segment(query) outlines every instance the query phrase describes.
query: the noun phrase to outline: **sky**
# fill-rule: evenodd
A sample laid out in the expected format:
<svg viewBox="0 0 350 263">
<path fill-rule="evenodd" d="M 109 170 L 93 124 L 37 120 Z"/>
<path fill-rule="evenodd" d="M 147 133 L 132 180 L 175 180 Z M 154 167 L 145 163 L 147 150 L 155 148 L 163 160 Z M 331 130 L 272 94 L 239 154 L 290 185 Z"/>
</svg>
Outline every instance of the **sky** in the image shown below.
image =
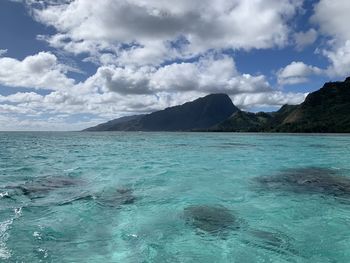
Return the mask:
<svg viewBox="0 0 350 263">
<path fill-rule="evenodd" d="M 227 93 L 236 106 L 247 111 L 273 111 L 285 104 L 300 104 L 308 93 L 319 89 L 326 81 L 341 81 L 350 75 L 350 1 L 345 0 L 112 0 L 0 0 L 0 130 L 54 130 L 79 130 L 105 121 L 123 116 L 146 113 L 187 102 L 211 93 Z"/>
</svg>

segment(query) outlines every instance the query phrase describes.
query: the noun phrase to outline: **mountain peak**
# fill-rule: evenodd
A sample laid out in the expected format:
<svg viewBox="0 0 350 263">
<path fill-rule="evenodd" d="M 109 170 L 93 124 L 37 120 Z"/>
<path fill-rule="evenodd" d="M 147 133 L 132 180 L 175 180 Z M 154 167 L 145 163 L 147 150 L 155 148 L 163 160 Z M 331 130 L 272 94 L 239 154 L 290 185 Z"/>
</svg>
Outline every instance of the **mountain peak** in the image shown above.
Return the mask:
<svg viewBox="0 0 350 263">
<path fill-rule="evenodd" d="M 219 103 L 219 102 L 223 104 L 230 105 L 230 107 L 235 107 L 232 102 L 230 98 L 227 94 L 221 93 L 213 93 L 202 97 L 201 97 L 193 101 L 185 103 L 185 104 L 190 103 L 204 103 L 202 102 L 209 103 Z"/>
<path fill-rule="evenodd" d="M 212 93 L 210 94 L 209 94 L 201 98 L 209 98 L 214 97 L 219 98 L 223 98 L 225 99 L 230 97 L 226 94 L 224 93 Z"/>
<path fill-rule="evenodd" d="M 188 102 L 182 105 L 184 105 L 188 103 L 195 103 L 204 102 L 204 101 L 208 103 L 212 103 L 219 102 L 219 101 L 223 103 L 227 103 L 234 106 L 230 98 L 227 94 L 223 93 L 214 93 L 201 97 L 192 101 Z M 179 106 L 174 106 L 177 107 Z"/>
<path fill-rule="evenodd" d="M 163 110 L 154 112 L 140 117 L 132 116 L 133 119 L 117 119 L 101 125 L 87 129 L 89 131 L 104 130 L 105 126 L 111 131 L 185 131 L 207 129 L 218 123 L 222 122 L 231 116 L 235 112 L 240 110 L 234 106 L 230 98 L 227 94 L 219 93 L 214 93 L 177 106 L 167 108 Z"/>
<path fill-rule="evenodd" d="M 145 116 L 145 117 L 140 120 L 140 124 L 139 130 L 150 131 L 182 131 L 208 128 L 226 119 L 239 109 L 233 105 L 231 100 L 227 94 L 217 93 L 219 94 L 210 94 L 204 97 L 199 98 L 195 100 L 181 105 L 168 108 L 162 111 L 154 112 Z"/>
</svg>

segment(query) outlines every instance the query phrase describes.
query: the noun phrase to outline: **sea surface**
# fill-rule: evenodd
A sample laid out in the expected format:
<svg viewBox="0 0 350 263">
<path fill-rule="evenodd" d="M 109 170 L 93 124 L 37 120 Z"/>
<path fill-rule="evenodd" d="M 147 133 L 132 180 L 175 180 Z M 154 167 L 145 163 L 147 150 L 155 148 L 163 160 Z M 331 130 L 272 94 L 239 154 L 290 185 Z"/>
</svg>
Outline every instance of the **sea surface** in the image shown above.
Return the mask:
<svg viewBox="0 0 350 263">
<path fill-rule="evenodd" d="M 241 134 L 235 133 L 127 133 L 111 132 L 93 133 L 71 132 L 0 132 L 0 262 L 121 262 L 125 263 L 158 262 L 325 262 L 350 262 L 350 136 L 340 135 Z"/>
</svg>

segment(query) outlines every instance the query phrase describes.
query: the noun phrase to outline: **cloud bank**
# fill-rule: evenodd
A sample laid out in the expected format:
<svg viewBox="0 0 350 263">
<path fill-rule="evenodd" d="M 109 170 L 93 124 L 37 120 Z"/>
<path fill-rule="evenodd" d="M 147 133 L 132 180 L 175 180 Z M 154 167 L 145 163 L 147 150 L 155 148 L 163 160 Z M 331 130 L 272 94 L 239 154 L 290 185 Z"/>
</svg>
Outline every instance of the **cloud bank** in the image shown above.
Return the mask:
<svg viewBox="0 0 350 263">
<path fill-rule="evenodd" d="M 105 64 L 105 58 L 100 56 L 106 53 L 111 56 L 116 64 L 157 65 L 168 60 L 188 58 L 202 54 L 211 49 L 242 49 L 246 50 L 268 48 L 277 46 L 281 47 L 287 44 L 289 31 L 287 23 L 303 2 L 299 0 L 254 0 L 248 1 L 230 0 L 197 0 L 189 1 L 185 0 L 173 1 L 141 0 L 100 0 L 98 6 L 94 1 L 77 0 L 73 1 L 63 1 L 58 5 L 44 5 L 40 8 L 35 8 L 31 5 L 34 18 L 43 24 L 53 26 L 59 32 L 54 35 L 40 37 L 54 47 L 63 49 L 75 54 L 86 53 L 101 64 Z"/>
</svg>

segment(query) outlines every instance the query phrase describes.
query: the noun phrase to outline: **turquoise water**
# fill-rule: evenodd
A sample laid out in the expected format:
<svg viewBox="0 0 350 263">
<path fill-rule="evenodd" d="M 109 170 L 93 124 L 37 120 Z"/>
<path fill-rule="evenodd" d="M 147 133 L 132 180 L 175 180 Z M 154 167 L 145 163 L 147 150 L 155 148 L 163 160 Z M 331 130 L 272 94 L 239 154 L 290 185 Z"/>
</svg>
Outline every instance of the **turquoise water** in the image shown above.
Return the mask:
<svg viewBox="0 0 350 263">
<path fill-rule="evenodd" d="M 0 133 L 0 262 L 199 262 L 350 262 L 350 202 L 348 202 L 346 176 L 350 176 L 350 136 L 330 135 L 323 136 L 209 133 L 9 133 Z M 329 191 L 324 185 L 310 191 L 306 187 L 300 191 L 288 187 L 264 189 L 257 178 L 283 177 L 283 173 L 295 171 L 306 173 L 313 169 L 315 174 L 330 171 L 331 176 L 341 176 L 343 185 Z M 205 213 L 212 213 L 211 218 L 206 218 Z M 200 211 L 205 215 L 192 215 Z M 335 194 L 339 190 L 343 195 Z"/>
</svg>

